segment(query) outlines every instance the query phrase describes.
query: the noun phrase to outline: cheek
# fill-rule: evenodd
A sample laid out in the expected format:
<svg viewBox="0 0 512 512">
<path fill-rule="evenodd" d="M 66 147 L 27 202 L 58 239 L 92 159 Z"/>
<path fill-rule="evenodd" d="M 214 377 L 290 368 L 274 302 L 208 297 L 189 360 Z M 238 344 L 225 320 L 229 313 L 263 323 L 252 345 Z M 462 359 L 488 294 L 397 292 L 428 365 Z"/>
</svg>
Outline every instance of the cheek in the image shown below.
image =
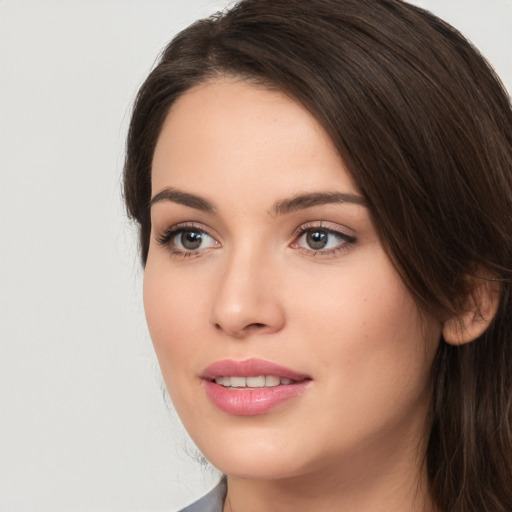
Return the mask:
<svg viewBox="0 0 512 512">
<path fill-rule="evenodd" d="M 144 278 L 143 298 L 147 322 L 151 337 L 166 383 L 170 388 L 168 380 L 179 378 L 179 373 L 174 368 L 190 367 L 191 362 L 198 352 L 197 344 L 190 343 L 191 339 L 202 339 L 199 334 L 200 324 L 208 314 L 208 301 L 203 293 L 199 293 L 198 282 L 188 276 L 184 280 L 179 273 L 171 273 L 167 268 L 159 268 L 148 261 Z"/>
<path fill-rule="evenodd" d="M 359 254 L 344 265 L 325 269 L 321 267 L 314 272 L 299 272 L 291 282 L 296 283 L 294 288 L 288 293 L 287 302 L 293 305 L 292 320 L 305 324 L 313 331 L 324 336 L 323 343 L 334 342 L 337 346 L 339 341 L 346 340 L 344 344 L 357 338 L 359 346 L 375 343 L 377 337 L 383 342 L 392 337 L 398 341 L 407 334 L 420 336 L 420 315 L 411 295 L 388 260 L 377 246 Z"/>
<path fill-rule="evenodd" d="M 398 389 L 405 400 L 414 400 L 426 389 L 431 366 L 440 338 L 441 327 L 438 322 L 420 313 L 411 295 L 382 251 L 377 249 L 359 256 L 357 263 L 351 262 L 350 267 L 338 269 L 327 279 L 306 283 L 305 289 L 315 291 L 308 294 L 307 303 L 297 304 L 294 317 L 300 320 L 301 338 L 309 341 L 316 366 L 331 370 L 321 374 L 333 389 L 332 397 L 338 396 L 341 387 L 345 396 L 359 397 L 354 404 L 366 401 L 376 408 L 384 400 L 393 402 Z"/>
</svg>

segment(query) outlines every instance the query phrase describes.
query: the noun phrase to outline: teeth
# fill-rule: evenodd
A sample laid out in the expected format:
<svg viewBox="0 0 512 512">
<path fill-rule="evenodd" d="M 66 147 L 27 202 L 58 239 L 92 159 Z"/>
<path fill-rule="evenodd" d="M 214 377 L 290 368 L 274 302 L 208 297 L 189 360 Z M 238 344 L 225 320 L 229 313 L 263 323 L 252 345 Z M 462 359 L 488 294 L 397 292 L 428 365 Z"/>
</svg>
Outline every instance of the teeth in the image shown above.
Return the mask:
<svg viewBox="0 0 512 512">
<path fill-rule="evenodd" d="M 231 384 L 231 379 L 228 377 L 219 377 L 215 379 L 215 381 L 216 383 L 223 386 L 230 386 Z"/>
<path fill-rule="evenodd" d="M 232 377 L 230 378 L 231 382 L 231 387 L 246 387 L 246 378 L 244 377 Z"/>
<path fill-rule="evenodd" d="M 272 387 L 276 386 L 280 384 L 280 380 L 279 377 L 273 376 L 266 376 L 265 379 L 265 386 Z"/>
<path fill-rule="evenodd" d="M 274 387 L 280 385 L 288 385 L 294 382 L 292 379 L 286 378 L 281 378 L 271 375 L 266 376 L 253 376 L 249 377 L 231 376 L 223 376 L 215 378 L 215 382 L 223 387 L 238 388 L 251 388 Z"/>
<path fill-rule="evenodd" d="M 259 387 L 263 387 L 266 385 L 266 381 L 265 376 L 259 376 L 255 377 L 247 377 L 246 379 L 247 387 L 254 388 Z"/>
</svg>

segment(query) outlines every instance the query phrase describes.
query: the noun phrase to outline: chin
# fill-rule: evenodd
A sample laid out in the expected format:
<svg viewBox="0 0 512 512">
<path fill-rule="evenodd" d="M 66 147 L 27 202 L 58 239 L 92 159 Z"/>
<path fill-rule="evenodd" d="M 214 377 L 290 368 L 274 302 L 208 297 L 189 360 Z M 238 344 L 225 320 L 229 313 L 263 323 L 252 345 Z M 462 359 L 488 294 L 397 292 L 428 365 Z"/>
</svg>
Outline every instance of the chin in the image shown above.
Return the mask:
<svg viewBox="0 0 512 512">
<path fill-rule="evenodd" d="M 246 479 L 265 480 L 274 480 L 285 479 L 300 475 L 308 465 L 304 455 L 304 450 L 295 442 L 289 439 L 289 435 L 281 435 L 277 436 L 275 432 L 256 433 L 253 428 L 246 432 L 237 432 L 234 428 L 221 435 L 215 435 L 215 442 L 193 439 L 196 444 L 208 461 L 221 472 L 229 476 Z"/>
<path fill-rule="evenodd" d="M 230 477 L 253 480 L 284 480 L 299 476 L 306 472 L 300 470 L 300 467 L 294 467 L 292 462 L 288 462 L 288 459 L 278 458 L 274 457 L 270 458 L 254 457 L 250 458 L 246 455 L 234 455 L 231 457 L 221 457 L 217 463 L 213 460 L 210 461 L 218 470 Z"/>
</svg>

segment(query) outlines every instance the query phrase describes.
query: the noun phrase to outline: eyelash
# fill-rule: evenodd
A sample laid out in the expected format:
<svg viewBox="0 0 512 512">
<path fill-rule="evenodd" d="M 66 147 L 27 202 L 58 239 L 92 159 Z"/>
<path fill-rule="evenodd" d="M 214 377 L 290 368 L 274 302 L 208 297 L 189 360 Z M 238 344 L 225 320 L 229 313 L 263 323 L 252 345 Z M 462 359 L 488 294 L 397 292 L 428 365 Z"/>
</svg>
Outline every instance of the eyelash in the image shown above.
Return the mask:
<svg viewBox="0 0 512 512">
<path fill-rule="evenodd" d="M 299 227 L 293 234 L 294 239 L 289 246 L 296 250 L 313 257 L 331 257 L 339 254 L 349 249 L 349 247 L 357 242 L 357 238 L 340 230 L 328 226 L 323 222 L 305 224 Z M 216 244 L 220 245 L 208 232 L 201 227 L 193 223 L 180 223 L 165 230 L 161 235 L 156 238 L 157 243 L 166 248 L 173 257 L 187 258 L 200 256 L 205 250 L 215 248 L 210 247 L 194 250 L 187 250 L 177 249 L 173 242 L 177 236 L 187 231 L 205 235 L 215 241 Z M 305 235 L 315 232 L 321 232 L 341 239 L 341 242 L 331 249 L 318 249 L 299 247 L 299 240 Z"/>
<path fill-rule="evenodd" d="M 303 252 L 312 257 L 330 257 L 338 255 L 344 252 L 357 242 L 357 238 L 342 231 L 329 226 L 322 222 L 305 224 L 299 227 L 294 234 L 294 241 L 289 245 L 299 251 Z M 317 250 L 310 248 L 299 247 L 298 242 L 301 238 L 309 233 L 313 233 L 316 232 L 321 232 L 341 239 L 341 242 L 331 249 L 321 249 Z"/>
<path fill-rule="evenodd" d="M 177 249 L 172 243 L 174 238 L 183 233 L 188 231 L 198 233 L 202 235 L 206 235 L 213 240 L 216 240 L 208 234 L 204 229 L 197 225 L 192 223 L 181 223 L 167 229 L 159 236 L 155 239 L 159 244 L 167 249 L 173 257 L 180 257 L 185 258 L 196 257 L 200 255 L 201 251 L 206 249 L 194 250 L 185 250 Z"/>
</svg>

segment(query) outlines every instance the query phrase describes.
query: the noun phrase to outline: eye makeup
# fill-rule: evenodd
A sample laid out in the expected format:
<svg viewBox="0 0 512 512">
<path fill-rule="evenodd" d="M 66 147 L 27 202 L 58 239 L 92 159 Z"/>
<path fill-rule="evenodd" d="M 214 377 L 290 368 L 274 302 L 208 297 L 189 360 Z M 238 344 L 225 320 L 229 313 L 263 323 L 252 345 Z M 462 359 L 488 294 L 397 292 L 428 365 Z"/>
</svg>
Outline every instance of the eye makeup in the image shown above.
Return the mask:
<svg viewBox="0 0 512 512">
<path fill-rule="evenodd" d="M 182 257 L 191 257 L 198 256 L 203 252 L 210 249 L 214 249 L 220 247 L 220 243 L 214 238 L 202 227 L 194 223 L 181 223 L 172 226 L 163 231 L 156 239 L 157 243 L 167 249 L 171 256 Z"/>
<path fill-rule="evenodd" d="M 307 256 L 324 258 L 337 256 L 345 252 L 358 241 L 356 237 L 343 230 L 337 225 L 323 221 L 304 223 L 293 232 L 293 239 L 289 247 Z M 168 251 L 171 256 L 182 257 L 195 257 L 213 249 L 221 248 L 221 244 L 201 225 L 191 222 L 186 222 L 171 226 L 156 237 L 157 243 Z"/>
</svg>

